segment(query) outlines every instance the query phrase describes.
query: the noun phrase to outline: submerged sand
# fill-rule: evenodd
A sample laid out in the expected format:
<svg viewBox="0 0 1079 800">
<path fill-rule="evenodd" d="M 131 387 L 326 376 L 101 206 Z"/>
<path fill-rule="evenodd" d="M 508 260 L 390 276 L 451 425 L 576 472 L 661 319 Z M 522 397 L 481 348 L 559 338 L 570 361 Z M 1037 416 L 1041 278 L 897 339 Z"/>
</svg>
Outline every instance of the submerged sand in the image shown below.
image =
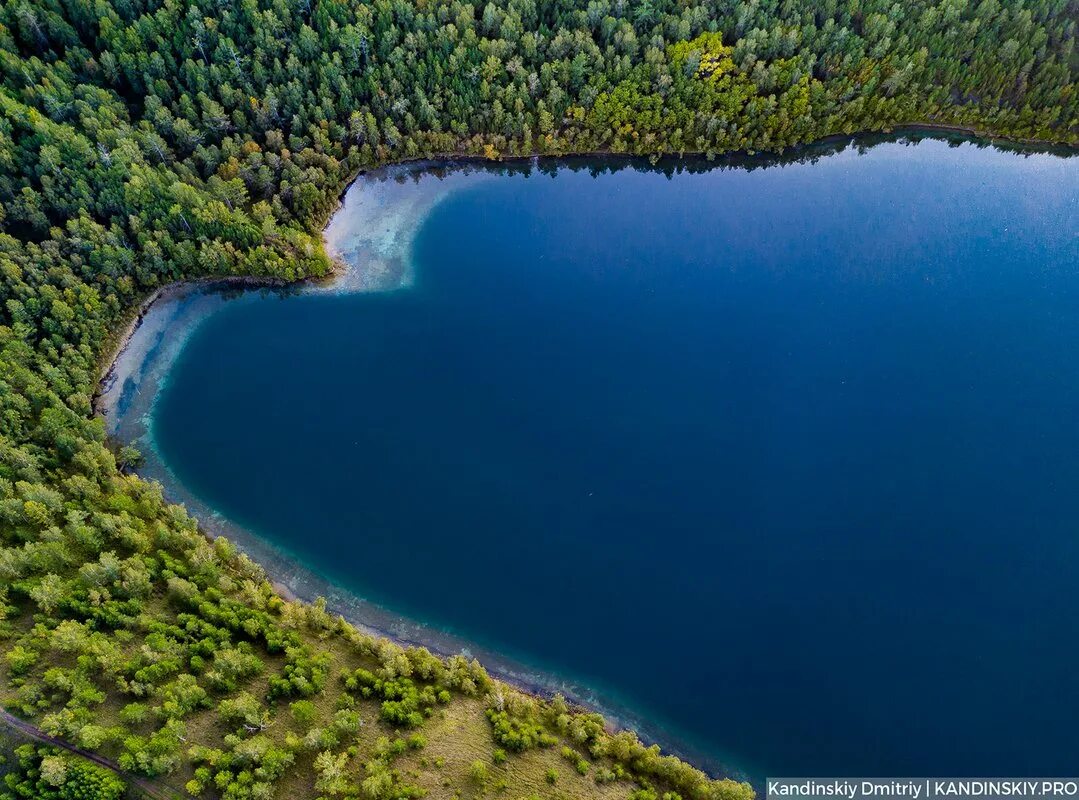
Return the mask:
<svg viewBox="0 0 1079 800">
<path fill-rule="evenodd" d="M 328 608 L 369 633 L 387 636 L 403 644 L 425 646 L 443 655 L 459 654 L 478 658 L 493 674 L 528 691 L 548 696 L 558 693 L 603 713 L 614 725 L 633 728 L 650 741 L 662 741 L 668 749 L 713 772 L 731 774 L 729 769 L 687 746 L 670 747 L 683 737 L 662 729 L 607 691 L 561 676 L 465 639 L 452 631 L 417 621 L 366 599 L 327 580 L 292 553 L 204 502 L 174 475 L 161 456 L 153 435 L 154 405 L 186 343 L 199 326 L 229 303 L 257 302 L 269 294 L 349 294 L 408 290 L 417 281 L 412 254 L 414 238 L 431 211 L 455 192 L 493 178 L 495 173 L 483 166 L 418 164 L 388 167 L 357 178 L 343 195 L 341 206 L 323 231 L 324 247 L 338 268 L 332 281 L 296 286 L 275 286 L 231 280 L 178 284 L 161 289 L 143 305 L 102 382 L 96 405 L 110 436 L 136 446 L 145 456 L 138 473 L 162 484 L 169 501 L 183 504 L 211 537 L 226 536 L 266 570 L 277 591 L 289 599 L 313 600 L 324 596 Z"/>
</svg>

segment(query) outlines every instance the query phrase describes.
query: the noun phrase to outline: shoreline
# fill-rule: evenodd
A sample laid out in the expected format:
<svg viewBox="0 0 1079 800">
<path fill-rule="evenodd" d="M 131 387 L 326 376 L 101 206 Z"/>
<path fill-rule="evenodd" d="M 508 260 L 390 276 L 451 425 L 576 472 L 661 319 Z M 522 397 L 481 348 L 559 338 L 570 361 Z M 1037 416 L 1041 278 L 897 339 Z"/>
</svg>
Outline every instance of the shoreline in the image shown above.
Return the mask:
<svg viewBox="0 0 1079 800">
<path fill-rule="evenodd" d="M 672 755 L 690 764 L 711 779 L 728 779 L 753 783 L 751 765 L 741 764 L 732 755 L 708 752 L 697 746 L 690 734 L 651 722 L 647 708 L 620 699 L 615 692 L 572 675 L 568 670 L 528 661 L 522 656 L 497 651 L 478 638 L 430 623 L 404 612 L 389 608 L 315 569 L 282 545 L 209 509 L 173 478 L 171 482 L 181 496 L 166 500 L 183 505 L 198 526 L 198 531 L 212 541 L 223 536 L 261 570 L 265 579 L 283 600 L 307 604 L 325 599 L 327 612 L 340 617 L 362 633 L 408 648 L 423 647 L 442 659 L 458 654 L 478 661 L 491 677 L 523 693 L 547 701 L 560 694 L 571 707 L 603 716 L 605 728 L 612 733 L 622 730 L 632 731 L 646 746 L 657 745 L 665 755 Z M 142 477 L 166 485 L 157 474 Z"/>
<path fill-rule="evenodd" d="M 510 657 L 488 652 L 481 644 L 385 608 L 319 574 L 273 542 L 250 531 L 249 538 L 261 541 L 261 546 L 253 548 L 229 534 L 221 516 L 190 511 L 202 533 L 212 540 L 222 535 L 237 543 L 244 552 L 263 551 L 251 560 L 260 565 L 275 591 L 288 601 L 309 602 L 325 596 L 330 609 L 364 632 L 407 646 L 424 646 L 443 657 L 476 647 L 479 660 L 495 678 L 529 694 L 548 699 L 558 693 L 565 693 L 572 704 L 603 714 L 612 729 L 627 728 L 636 732 L 648 744 L 663 742 L 663 751 L 679 756 L 712 777 L 732 777 L 739 780 L 749 780 L 742 771 L 684 746 L 677 734 L 667 737 L 648 730 L 649 726 L 581 696 L 582 692 L 560 691 L 556 679 L 546 684 L 533 673 L 549 674 L 541 667 L 530 668 Z M 156 289 L 140 303 L 119 336 L 108 361 L 103 364 L 92 405 L 95 414 L 102 414 L 100 403 L 136 333 L 156 304 L 191 291 L 222 289 L 293 289 L 304 292 L 323 285 L 331 289 L 345 277 L 349 269 L 327 246 L 328 221 L 322 229 L 321 241 L 332 267 L 327 275 L 293 281 L 257 276 L 210 276 L 189 281 L 177 281 Z M 498 166 L 489 159 L 463 154 L 442 157 L 427 157 L 358 172 L 341 193 L 329 220 L 341 210 L 347 194 L 364 177 L 383 173 L 389 181 L 395 168 L 405 175 L 420 174 L 442 167 L 478 165 Z M 647 157 L 614 153 L 593 152 L 577 154 L 510 156 L 503 161 L 514 163 L 565 158 L 614 157 L 629 163 L 648 161 Z M 873 135 L 902 138 L 901 131 L 824 138 L 796 150 L 809 158 L 814 147 L 823 148 L 832 143 L 854 144 Z M 284 564 L 292 564 L 297 572 L 306 572 L 317 578 L 309 592 L 285 582 L 290 578 Z M 924 127 L 916 130 L 943 139 L 945 133 L 968 135 L 970 131 L 954 127 Z M 723 156 L 730 159 L 742 156 L 768 158 L 765 154 L 740 153 Z M 662 160 L 685 161 L 687 157 L 662 156 Z M 718 160 L 708 163 L 718 169 L 723 162 Z M 583 686 L 585 696 L 593 693 L 589 687 Z M 347 600 L 359 601 L 350 608 Z M 408 636 L 409 628 L 419 635 Z M 331 592 L 318 591 L 328 586 Z"/>
<path fill-rule="evenodd" d="M 696 746 L 691 735 L 650 722 L 660 715 L 619 697 L 618 693 L 559 667 L 495 649 L 477 638 L 392 608 L 386 599 L 369 599 L 340 580 L 325 575 L 275 541 L 225 517 L 196 498 L 137 433 L 109 430 L 110 439 L 142 449 L 145 461 L 131 472 L 164 486 L 166 502 L 183 505 L 204 536 L 211 540 L 224 536 L 261 568 L 267 580 L 283 599 L 311 603 L 321 597 L 327 601 L 327 609 L 369 635 L 409 647 L 425 647 L 441 657 L 462 654 L 478 660 L 493 678 L 529 695 L 548 700 L 561 693 L 572 706 L 602 715 L 609 730 L 632 730 L 646 745 L 655 745 L 695 766 L 709 777 L 749 780 L 748 770 L 725 753 L 710 753 L 702 746 Z M 134 422 L 147 411 L 121 413 L 117 405 L 124 382 L 135 374 L 141 403 L 151 399 L 157 391 L 144 389 L 154 377 L 131 372 L 131 363 L 147 356 L 156 344 L 137 337 L 146 322 L 150 339 L 169 329 L 163 349 L 175 349 L 190 331 L 202 310 L 226 301 L 216 291 L 274 290 L 321 293 L 365 291 L 365 283 L 350 282 L 349 265 L 328 242 L 323 228 L 323 244 L 334 268 L 329 276 L 290 282 L 255 276 L 208 277 L 166 284 L 146 297 L 124 329 L 93 398 L 94 413 L 109 422 Z M 402 221 L 394 202 L 399 192 L 419 201 L 406 203 L 404 218 L 406 228 L 412 224 L 411 214 L 419 209 L 425 217 L 431 201 L 437 202 L 455 189 L 455 182 L 429 171 L 438 166 L 465 167 L 459 174 L 470 180 L 486 180 L 482 167 L 497 166 L 485 159 L 474 161 L 476 167 L 428 160 L 392 165 L 358 174 L 335 207 L 339 212 L 352 186 L 374 206 L 364 210 L 388 214 L 391 223 Z M 427 189 L 415 185 L 414 176 L 428 176 Z M 361 180 L 366 176 L 386 190 L 380 193 Z M 181 312 L 175 316 L 169 301 L 180 303 Z M 151 312 L 159 307 L 164 311 L 156 320 Z M 151 371 L 168 373 L 156 364 Z M 399 230 L 390 225 L 391 239 Z M 388 276 L 395 281 L 403 276 L 395 273 Z"/>
<path fill-rule="evenodd" d="M 262 288 L 302 288 L 308 285 L 335 281 L 342 266 L 331 258 L 331 270 L 326 276 L 308 277 L 294 281 L 264 276 L 235 275 L 231 276 L 209 276 L 187 280 L 174 281 L 156 288 L 136 306 L 129 320 L 113 339 L 106 353 L 99 359 L 98 376 L 91 402 L 92 415 L 100 415 L 99 401 L 113 376 L 119 362 L 131 343 L 133 337 L 155 304 L 173 298 L 183 292 L 199 289 L 234 288 L 241 291 Z"/>
<path fill-rule="evenodd" d="M 293 281 L 268 276 L 238 275 L 211 276 L 170 282 L 154 289 L 135 307 L 128 321 L 99 360 L 97 385 L 91 400 L 92 414 L 97 414 L 102 387 L 110 377 L 134 334 L 154 304 L 179 291 L 194 288 L 233 287 L 239 289 L 306 287 L 321 284 L 333 285 L 348 269 L 338 257 L 326 250 L 326 231 L 329 223 L 340 210 L 349 189 L 362 177 L 400 167 L 421 169 L 454 165 L 481 165 L 512 164 L 545 159 L 607 157 L 650 162 L 652 158 L 682 161 L 693 158 L 708 158 L 704 151 L 643 155 L 605 150 L 586 150 L 501 156 L 496 160 L 470 153 L 458 152 L 439 153 L 391 162 L 374 168 L 362 168 L 352 175 L 338 194 L 337 201 L 320 224 L 320 240 L 332 267 L 326 275 L 301 278 Z M 792 152 L 841 143 L 853 143 L 872 136 L 901 137 L 908 133 L 953 134 L 971 137 L 974 141 L 995 147 L 1000 143 L 1035 148 L 1036 152 L 1050 152 L 1054 149 L 1064 149 L 1079 156 L 1079 145 L 1055 140 L 1025 139 L 997 134 L 970 126 L 920 121 L 896 125 L 889 129 L 859 131 L 849 134 L 832 134 L 779 151 L 730 151 L 718 154 L 709 163 L 722 159 L 735 159 L 741 157 L 779 157 Z"/>
</svg>

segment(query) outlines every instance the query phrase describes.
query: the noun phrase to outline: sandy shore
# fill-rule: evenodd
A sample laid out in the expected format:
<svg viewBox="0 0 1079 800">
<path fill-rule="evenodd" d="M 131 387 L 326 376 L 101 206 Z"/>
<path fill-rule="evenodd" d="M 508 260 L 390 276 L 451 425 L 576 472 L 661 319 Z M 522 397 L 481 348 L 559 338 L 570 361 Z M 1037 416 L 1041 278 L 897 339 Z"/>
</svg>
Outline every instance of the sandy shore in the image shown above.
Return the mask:
<svg viewBox="0 0 1079 800">
<path fill-rule="evenodd" d="M 184 503 L 209 537 L 226 536 L 264 568 L 278 594 L 289 601 L 312 601 L 325 596 L 328 608 L 368 634 L 383 636 L 404 645 L 422 645 L 441 655 L 461 653 L 478 658 L 494 676 L 533 694 L 548 697 L 556 693 L 605 715 L 615 727 L 635 728 L 646 741 L 661 742 L 665 749 L 716 775 L 730 776 L 732 771 L 681 742 L 678 733 L 659 729 L 605 692 L 526 664 L 442 629 L 419 622 L 361 598 L 317 574 L 285 550 L 221 517 L 184 489 L 156 454 L 147 422 L 159 382 L 163 380 L 191 331 L 223 302 L 222 290 L 264 289 L 338 293 L 397 291 L 413 285 L 411 240 L 422 221 L 449 194 L 491 174 L 487 169 L 475 167 L 479 160 L 454 156 L 449 168 L 429 160 L 386 168 L 358 177 L 342 195 L 338 210 L 324 229 L 323 243 L 336 268 L 330 276 L 294 284 L 277 279 L 242 277 L 212 277 L 162 286 L 140 302 L 103 362 L 93 409 L 105 417 L 110 436 L 141 446 L 148 460 L 139 473 L 164 485 L 169 501 Z M 977 133 L 967 128 L 921 123 L 904 129 L 914 133 Z M 831 144 L 844 146 L 855 137 L 845 136 L 832 138 Z M 827 150 L 828 140 L 816 148 Z"/>
<path fill-rule="evenodd" d="M 105 420 L 108 433 L 120 441 L 135 444 L 145 455 L 138 474 L 162 484 L 168 501 L 184 505 L 208 538 L 227 537 L 264 570 L 275 591 L 285 600 L 307 602 L 325 597 L 327 608 L 370 636 L 384 637 L 404 646 L 422 646 L 441 656 L 461 654 L 478 659 L 492 676 L 532 695 L 548 698 L 560 693 L 571 702 L 602 714 L 613 728 L 627 728 L 716 776 L 738 776 L 733 770 L 683 743 L 678 733 L 663 730 L 608 692 L 560 673 L 496 651 L 455 632 L 419 621 L 353 593 L 314 571 L 286 549 L 220 515 L 183 486 L 158 455 L 148 423 L 160 382 L 166 379 L 189 334 L 226 302 L 243 302 L 248 290 L 275 290 L 339 294 L 394 291 L 409 287 L 415 278 L 411 266 L 412 237 L 432 209 L 453 192 L 493 177 L 488 165 L 470 162 L 448 168 L 427 161 L 387 168 L 359 177 L 342 196 L 338 211 L 325 227 L 324 244 L 336 268 L 330 277 L 292 283 L 272 279 L 237 277 L 208 278 L 165 285 L 148 296 L 136 309 L 103 366 L 94 408 Z"/>
<path fill-rule="evenodd" d="M 106 349 L 99 366 L 99 383 L 106 381 L 151 307 L 190 287 L 253 288 L 280 288 L 299 285 L 325 285 L 346 290 L 374 291 L 405 287 L 413 276 L 408 272 L 410 251 L 402 235 L 421 213 L 427 213 L 441 197 L 432 198 L 429 193 L 415 192 L 415 185 L 441 169 L 451 176 L 455 171 L 488 166 L 493 163 L 483 157 L 465 153 L 447 153 L 398 163 L 355 175 L 343 191 L 323 230 L 323 243 L 332 265 L 330 275 L 295 282 L 259 276 L 215 276 L 174 282 L 157 288 L 135 308 L 128 323 L 119 331 L 112 346 Z M 970 126 L 920 121 L 900 124 L 881 131 L 831 135 L 799 148 L 805 151 L 875 137 L 901 137 L 908 134 L 955 134 L 992 144 L 1007 144 L 1039 150 L 1056 149 L 1079 153 L 1079 145 L 1003 136 Z M 412 198 L 404 198 L 404 208 L 399 207 L 387 215 L 385 198 L 371 192 L 372 183 L 392 183 L 399 186 L 413 184 Z M 630 159 L 635 157 L 606 150 L 561 153 L 546 158 L 611 157 Z M 534 162 L 542 157 L 538 154 L 503 157 L 502 163 Z M 364 271 L 354 270 L 350 264 L 363 256 L 366 247 L 368 257 Z M 664 158 L 701 157 L 703 153 L 687 152 L 679 156 L 669 155 Z M 396 217 L 396 223 L 379 231 L 379 223 Z M 347 204 L 352 214 L 350 222 L 340 212 Z"/>
</svg>

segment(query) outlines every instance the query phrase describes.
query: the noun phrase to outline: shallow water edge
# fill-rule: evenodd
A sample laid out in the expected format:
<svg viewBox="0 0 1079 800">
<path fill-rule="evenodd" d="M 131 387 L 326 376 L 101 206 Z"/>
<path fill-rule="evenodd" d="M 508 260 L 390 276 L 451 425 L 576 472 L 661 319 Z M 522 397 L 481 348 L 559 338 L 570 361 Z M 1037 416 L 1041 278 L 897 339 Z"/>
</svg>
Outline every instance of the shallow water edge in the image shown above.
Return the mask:
<svg viewBox="0 0 1079 800">
<path fill-rule="evenodd" d="M 811 161 L 852 147 L 866 149 L 882 143 L 928 139 L 945 141 L 954 146 L 965 143 L 1023 154 L 1051 154 L 1063 157 L 1079 156 L 1079 148 L 1062 143 L 1004 137 L 972 127 L 926 122 L 913 122 L 882 132 L 860 132 L 831 135 L 780 153 L 735 152 L 706 159 L 704 154 L 694 152 L 653 158 L 609 152 L 567 153 L 552 155 L 503 155 L 498 163 L 472 154 L 450 154 L 399 162 L 370 170 L 360 170 L 347 184 L 323 230 L 324 245 L 333 270 L 326 276 L 290 282 L 268 277 L 241 275 L 211 276 L 166 284 L 155 289 L 137 307 L 100 362 L 99 387 L 92 400 L 94 413 L 108 414 L 110 386 L 117 380 L 117 369 L 134 335 L 153 306 L 186 296 L 195 286 L 208 291 L 236 291 L 271 288 L 290 293 L 313 287 L 337 291 L 375 291 L 393 288 L 406 288 L 414 277 L 404 252 L 393 253 L 394 241 L 411 244 L 400 237 L 409 221 L 404 213 L 428 213 L 441 197 L 407 197 L 405 192 L 397 196 L 400 206 L 393 210 L 396 224 L 382 236 L 375 234 L 366 237 L 352 225 L 335 225 L 343 205 L 360 183 L 393 181 L 400 185 L 427 175 L 447 176 L 460 171 L 542 171 L 545 163 L 602 162 L 602 170 L 639 164 L 676 172 L 702 165 L 704 169 L 764 166 Z M 358 276 L 343 259 L 350 248 L 358 256 L 366 246 L 379 259 Z M 369 213 L 377 213 L 380 202 L 369 203 L 356 192 L 355 203 L 366 204 Z M 414 234 L 419 220 L 413 216 L 410 229 Z"/>
<path fill-rule="evenodd" d="M 422 162 L 377 170 L 352 182 L 342 201 L 348 212 L 336 214 L 324 232 L 325 247 L 339 267 L 333 282 L 287 286 L 228 279 L 167 287 L 145 303 L 125 345 L 104 380 L 97 407 L 105 418 L 110 436 L 139 445 L 147 458 L 139 473 L 162 484 L 169 500 L 184 503 L 210 536 L 226 535 L 266 570 L 281 592 L 306 601 L 324 595 L 330 608 L 365 630 L 408 644 L 421 644 L 443 654 L 464 652 L 479 659 L 494 675 L 537 694 L 563 693 L 570 699 L 604 713 L 615 725 L 636 729 L 646 741 L 659 742 L 666 749 L 713 773 L 743 778 L 746 772 L 760 774 L 731 756 L 708 755 L 694 747 L 691 740 L 654 723 L 645 709 L 618 701 L 616 693 L 545 669 L 533 659 L 515 659 L 444 630 L 403 616 L 338 587 L 284 549 L 223 517 L 184 488 L 160 458 L 150 423 L 154 402 L 189 335 L 222 305 L 310 292 L 342 294 L 407 290 L 412 284 L 411 238 L 433 208 L 454 190 L 491 177 L 493 172 L 555 170 L 563 166 L 600 171 L 645 165 L 627 158 L 595 157 L 588 159 L 526 159 L 502 165 Z M 712 162 L 662 160 L 655 169 L 677 171 L 774 165 L 776 158 L 737 156 Z M 801 150 L 777 162 L 812 160 L 853 146 L 848 138 Z M 872 147 L 873 140 L 857 139 L 853 147 Z M 342 270 L 341 264 L 363 265 Z"/>
<path fill-rule="evenodd" d="M 330 279 L 293 284 L 246 278 L 207 279 L 165 286 L 153 293 L 139 308 L 101 382 L 95 405 L 113 439 L 136 445 L 144 457 L 137 471 L 142 477 L 162 484 L 167 501 L 184 505 L 210 539 L 225 536 L 265 570 L 275 589 L 287 598 L 310 602 L 325 597 L 327 608 L 368 634 L 387 637 L 400 644 L 426 647 L 441 655 L 461 654 L 478 659 L 493 676 L 527 692 L 546 697 L 562 694 L 571 702 L 600 712 L 614 728 L 635 730 L 645 742 L 657 744 L 715 776 L 749 779 L 734 759 L 717 758 L 693 747 L 689 739 L 650 721 L 646 711 L 618 700 L 616 693 L 499 652 L 449 630 L 413 619 L 340 587 L 292 553 L 218 512 L 186 488 L 163 461 L 154 439 L 151 421 L 154 403 L 185 343 L 200 324 L 227 303 L 241 303 L 268 296 L 286 298 L 301 293 L 343 294 L 408 290 L 414 279 L 411 260 L 411 239 L 432 209 L 454 191 L 495 176 L 489 164 L 434 164 L 422 162 L 385 168 L 356 178 L 342 198 L 343 213 L 337 213 L 324 231 L 324 244 L 337 269 Z M 530 160 L 517 166 L 531 169 L 537 162 Z"/>
</svg>

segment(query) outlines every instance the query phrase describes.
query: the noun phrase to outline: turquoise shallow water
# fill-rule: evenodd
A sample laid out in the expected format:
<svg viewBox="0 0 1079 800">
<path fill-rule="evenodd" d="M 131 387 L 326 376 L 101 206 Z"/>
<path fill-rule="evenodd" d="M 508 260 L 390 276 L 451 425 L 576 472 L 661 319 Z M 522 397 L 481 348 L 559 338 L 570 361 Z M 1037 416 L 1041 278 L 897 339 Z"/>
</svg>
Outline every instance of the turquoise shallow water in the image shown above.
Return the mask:
<svg viewBox="0 0 1079 800">
<path fill-rule="evenodd" d="M 1079 591 L 1079 160 L 930 141 L 855 149 L 787 165 L 663 171 L 628 162 L 542 163 L 462 182 L 419 214 L 419 227 L 390 231 L 407 261 L 367 293 L 254 293 L 196 316 L 151 410 L 148 433 L 171 480 L 208 507 L 292 553 L 329 580 L 388 607 L 598 688 L 706 757 L 764 774 L 1042 774 L 1074 772 L 1079 708 Z M 367 245 L 348 251 L 363 264 L 384 254 Z"/>
</svg>

